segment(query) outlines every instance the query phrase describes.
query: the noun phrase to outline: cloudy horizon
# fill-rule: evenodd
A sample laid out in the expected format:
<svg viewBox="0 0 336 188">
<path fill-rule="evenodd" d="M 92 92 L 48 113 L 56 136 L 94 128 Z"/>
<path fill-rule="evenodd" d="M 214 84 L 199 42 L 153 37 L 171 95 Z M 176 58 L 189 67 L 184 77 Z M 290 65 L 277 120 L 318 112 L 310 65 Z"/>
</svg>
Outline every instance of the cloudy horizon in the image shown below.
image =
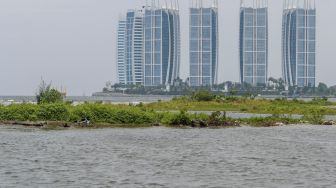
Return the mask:
<svg viewBox="0 0 336 188">
<path fill-rule="evenodd" d="M 147 0 L 126 0 L 117 3 L 111 0 L 2 0 L 0 8 L 0 95 L 34 95 L 41 78 L 47 81 L 52 81 L 53 86 L 66 88 L 69 95 L 89 95 L 102 89 L 107 81 L 117 82 L 116 67 L 116 33 L 119 14 L 125 14 L 127 10 L 141 8 Z M 236 0 L 219 0 L 219 82 L 228 81 L 239 81 L 238 43 L 239 39 L 239 10 L 240 2 Z M 334 73 L 336 58 L 333 54 L 336 41 L 336 26 L 332 24 L 335 17 L 336 0 L 322 0 L 317 2 L 317 82 L 323 82 L 329 85 L 336 85 Z M 283 2 L 278 0 L 269 0 L 269 76 L 277 78 L 281 77 L 281 31 Z M 188 14 L 189 0 L 180 0 L 182 53 L 181 76 L 184 80 L 188 76 L 189 70 L 188 44 L 189 18 Z"/>
</svg>

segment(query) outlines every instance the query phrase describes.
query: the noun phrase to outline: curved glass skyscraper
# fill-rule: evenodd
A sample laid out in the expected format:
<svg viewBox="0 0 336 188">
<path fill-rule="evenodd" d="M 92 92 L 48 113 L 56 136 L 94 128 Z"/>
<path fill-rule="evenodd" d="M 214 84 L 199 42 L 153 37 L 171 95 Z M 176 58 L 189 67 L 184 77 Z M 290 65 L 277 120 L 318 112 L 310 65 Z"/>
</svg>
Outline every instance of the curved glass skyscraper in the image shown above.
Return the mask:
<svg viewBox="0 0 336 188">
<path fill-rule="evenodd" d="M 125 16 L 120 16 L 119 19 L 117 35 L 117 66 L 118 82 L 121 84 L 126 84 L 126 79 L 125 60 L 125 46 L 126 24 L 126 20 Z"/>
<path fill-rule="evenodd" d="M 286 0 L 283 13 L 282 40 L 282 48 L 283 76 L 284 80 L 288 86 L 307 87 L 315 87 L 316 81 L 316 16 L 315 1 L 309 0 Z"/>
<path fill-rule="evenodd" d="M 246 83 L 254 85 L 264 85 L 267 83 L 268 71 L 268 15 L 267 0 L 241 0 L 240 17 L 240 39 L 239 43 L 240 61 L 240 79 L 242 83 Z"/>
<path fill-rule="evenodd" d="M 118 77 L 119 83 L 123 84 L 132 85 L 143 85 L 143 65 L 144 43 L 143 18 L 143 14 L 142 10 L 129 10 L 125 16 L 120 16 L 118 25 L 117 38 L 117 65 Z"/>
<path fill-rule="evenodd" d="M 189 35 L 190 39 L 189 49 L 190 67 L 190 86 L 194 87 L 207 86 L 211 86 L 217 83 L 218 51 L 218 0 L 213 0 L 213 5 L 206 8 L 203 5 L 203 0 L 194 0 L 190 9 L 190 31 Z"/>
<path fill-rule="evenodd" d="M 178 6 L 177 2 L 173 4 L 168 9 L 167 5 L 163 8 L 153 2 L 151 6 L 146 6 L 145 10 L 144 19 L 144 47 L 144 53 L 145 51 L 144 60 L 144 86 L 168 86 L 172 85 L 174 81 L 179 77 L 180 61 L 180 18 L 179 13 Z"/>
</svg>

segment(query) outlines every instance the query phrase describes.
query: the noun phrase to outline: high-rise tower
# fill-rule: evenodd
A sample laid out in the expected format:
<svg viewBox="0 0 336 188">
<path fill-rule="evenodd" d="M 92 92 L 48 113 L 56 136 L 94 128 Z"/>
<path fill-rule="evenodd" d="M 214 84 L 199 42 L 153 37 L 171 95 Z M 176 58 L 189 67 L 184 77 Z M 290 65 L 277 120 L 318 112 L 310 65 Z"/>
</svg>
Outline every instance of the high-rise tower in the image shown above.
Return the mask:
<svg viewBox="0 0 336 188">
<path fill-rule="evenodd" d="M 282 55 L 283 77 L 284 80 L 288 86 L 307 87 L 315 87 L 316 81 L 316 15 L 315 0 L 285 0 L 283 14 L 282 37 Z"/>
<path fill-rule="evenodd" d="M 142 10 L 131 10 L 127 12 L 126 20 L 125 41 L 125 70 L 126 84 L 143 85 L 143 56 L 144 52 L 143 47 L 143 14 Z"/>
<path fill-rule="evenodd" d="M 124 16 L 120 16 L 119 18 L 117 36 L 117 69 L 118 79 L 118 83 L 122 84 L 126 84 L 126 79 L 125 60 L 125 43 L 126 25 L 126 17 Z"/>
<path fill-rule="evenodd" d="M 217 83 L 218 53 L 218 0 L 212 0 L 212 5 L 205 5 L 204 0 L 193 0 L 190 10 L 190 45 L 189 51 L 190 65 L 190 85 L 193 87 L 207 86 L 211 86 Z M 205 1 L 210 2 L 210 0 Z"/>
<path fill-rule="evenodd" d="M 240 17 L 239 53 L 240 63 L 240 79 L 242 83 L 246 83 L 254 85 L 264 85 L 267 83 L 268 71 L 268 15 L 267 0 L 241 0 Z"/>
<path fill-rule="evenodd" d="M 174 80 L 179 77 L 180 61 L 180 19 L 178 5 L 178 0 L 172 1 L 168 4 L 161 4 L 160 1 L 153 0 L 151 5 L 146 5 L 144 17 L 144 53 L 145 51 L 144 60 L 144 86 L 169 86 L 173 84 Z"/>
</svg>

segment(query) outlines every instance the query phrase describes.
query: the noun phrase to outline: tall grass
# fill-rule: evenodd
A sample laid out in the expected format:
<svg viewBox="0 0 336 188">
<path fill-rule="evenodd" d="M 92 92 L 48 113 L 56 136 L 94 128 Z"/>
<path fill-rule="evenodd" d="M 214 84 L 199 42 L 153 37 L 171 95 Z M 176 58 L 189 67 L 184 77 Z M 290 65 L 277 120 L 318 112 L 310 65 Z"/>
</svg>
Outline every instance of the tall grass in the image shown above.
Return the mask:
<svg viewBox="0 0 336 188">
<path fill-rule="evenodd" d="M 242 97 L 232 97 L 222 97 L 214 99 L 210 101 L 202 101 L 194 100 L 191 98 L 185 97 L 177 99 L 170 101 L 157 103 L 153 103 L 145 105 L 148 108 L 156 110 L 182 110 L 205 111 L 230 111 L 243 112 L 265 114 L 277 114 L 279 115 L 286 114 L 293 115 L 291 114 L 306 115 L 313 114 L 314 110 L 318 110 L 322 115 L 336 115 L 336 103 L 329 102 L 324 99 L 316 99 L 312 101 L 308 102 L 297 100 L 278 99 L 274 100 L 260 99 L 250 99 Z"/>
<path fill-rule="evenodd" d="M 204 102 L 194 101 L 187 98 L 173 100 L 169 102 L 162 102 L 145 105 L 132 106 L 126 105 L 107 105 L 99 103 L 93 104 L 84 104 L 77 106 L 65 103 L 56 103 L 35 105 L 33 104 L 15 104 L 7 106 L 0 106 L 0 121 L 44 121 L 77 122 L 88 120 L 93 123 L 106 123 L 116 125 L 152 125 L 187 126 L 205 126 L 209 127 L 214 126 L 226 126 L 237 125 L 241 123 L 257 126 L 268 126 L 277 125 L 278 122 L 286 124 L 305 122 L 316 124 L 321 124 L 324 114 L 336 114 L 335 109 L 329 108 L 315 101 L 309 102 L 297 101 L 277 100 L 273 101 L 269 100 L 254 100 L 238 98 L 220 101 L 212 101 Z M 211 115 L 201 114 L 193 114 L 186 112 L 190 110 L 205 110 L 221 111 L 238 110 L 244 109 L 244 111 L 256 113 L 270 113 L 274 116 L 267 118 L 252 118 L 236 120 L 228 118 L 220 112 L 215 112 Z M 297 120 L 288 118 L 282 114 L 301 114 L 305 117 L 301 120 Z M 168 110 L 181 110 L 175 113 Z M 157 111 L 163 109 L 167 111 Z"/>
</svg>

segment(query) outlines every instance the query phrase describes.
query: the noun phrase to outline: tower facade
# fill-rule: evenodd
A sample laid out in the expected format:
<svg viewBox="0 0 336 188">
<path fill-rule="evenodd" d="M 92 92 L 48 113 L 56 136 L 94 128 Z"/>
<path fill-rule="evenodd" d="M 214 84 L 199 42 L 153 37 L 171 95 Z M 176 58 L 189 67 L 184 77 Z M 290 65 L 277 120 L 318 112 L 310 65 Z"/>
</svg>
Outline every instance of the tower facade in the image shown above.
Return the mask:
<svg viewBox="0 0 336 188">
<path fill-rule="evenodd" d="M 132 10 L 127 12 L 126 20 L 125 43 L 125 72 L 126 84 L 131 85 L 131 84 L 138 85 L 143 85 L 143 56 L 144 52 L 143 37 L 143 12 L 140 10 Z"/>
<path fill-rule="evenodd" d="M 212 5 L 208 6 L 204 6 L 203 0 L 194 0 L 190 9 L 190 23 L 189 36 L 190 38 L 189 43 L 190 73 L 190 86 L 194 87 L 207 86 L 211 86 L 217 83 L 218 53 L 218 1 L 216 0 L 211 1 Z"/>
<path fill-rule="evenodd" d="M 247 83 L 255 86 L 258 85 L 264 85 L 267 83 L 268 73 L 268 15 L 267 0 L 241 0 L 240 17 L 239 51 L 240 67 L 240 79 L 242 83 Z"/>
<path fill-rule="evenodd" d="M 126 25 L 126 19 L 124 16 L 120 16 L 119 19 L 118 23 L 117 38 L 117 69 L 118 79 L 118 83 L 122 84 L 126 84 L 126 79 L 125 60 L 125 43 Z"/>
<path fill-rule="evenodd" d="M 178 7 L 178 2 L 163 6 L 156 4 L 153 2 L 151 6 L 146 6 L 144 17 L 144 52 L 144 85 L 149 87 L 154 86 L 170 86 L 179 77 L 180 63 L 180 19 Z"/>
<path fill-rule="evenodd" d="M 282 55 L 283 77 L 284 80 L 288 86 L 307 87 L 315 87 L 316 81 L 316 16 L 315 1 L 311 0 L 301 0 L 297 1 L 291 0 L 286 0 L 285 3 L 283 13 L 282 38 Z"/>
</svg>

